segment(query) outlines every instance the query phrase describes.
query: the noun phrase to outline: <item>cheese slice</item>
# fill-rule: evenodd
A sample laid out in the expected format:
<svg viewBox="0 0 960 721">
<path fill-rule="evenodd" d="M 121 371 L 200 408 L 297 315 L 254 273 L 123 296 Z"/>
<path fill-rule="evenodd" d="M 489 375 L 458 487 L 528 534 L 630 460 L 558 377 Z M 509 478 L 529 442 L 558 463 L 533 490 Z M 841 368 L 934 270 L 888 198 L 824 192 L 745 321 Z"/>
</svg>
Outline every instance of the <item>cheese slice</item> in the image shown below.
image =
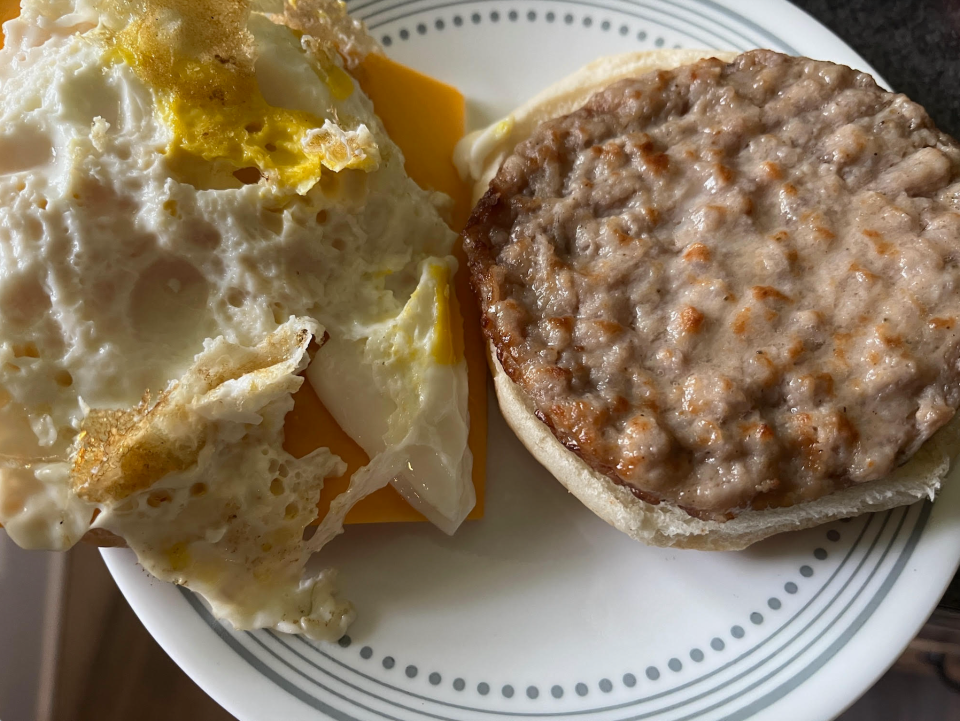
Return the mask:
<svg viewBox="0 0 960 721">
<path fill-rule="evenodd" d="M 0 24 L 4 23 L 8 20 L 18 17 L 20 9 L 18 0 L 0 0 Z M 2 48 L 4 44 L 4 36 L 3 32 L 0 32 L 0 48 Z"/>
</svg>

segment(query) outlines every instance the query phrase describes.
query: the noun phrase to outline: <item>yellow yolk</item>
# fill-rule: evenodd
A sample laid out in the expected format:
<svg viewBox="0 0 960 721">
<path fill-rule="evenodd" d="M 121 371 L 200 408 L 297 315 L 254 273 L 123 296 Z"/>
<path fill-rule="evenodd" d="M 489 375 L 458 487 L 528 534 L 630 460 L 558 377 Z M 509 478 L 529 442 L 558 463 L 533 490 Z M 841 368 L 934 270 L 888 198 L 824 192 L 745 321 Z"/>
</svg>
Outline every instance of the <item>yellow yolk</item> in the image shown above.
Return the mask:
<svg viewBox="0 0 960 721">
<path fill-rule="evenodd" d="M 306 190 L 320 180 L 325 158 L 319 154 L 307 153 L 302 149 L 307 130 L 321 126 L 323 122 L 307 113 L 269 107 L 258 92 L 240 104 L 220 108 L 216 104 L 196 105 L 176 95 L 165 100 L 162 106 L 163 120 L 175 133 L 167 152 L 168 160 L 174 169 L 185 175 L 197 158 L 207 161 L 229 161 L 237 170 L 252 167 L 264 174 L 273 173 L 281 185 Z"/>
<path fill-rule="evenodd" d="M 326 71 L 326 76 L 324 80 L 334 97 L 339 101 L 347 99 L 353 92 L 353 83 L 350 77 L 345 71 L 332 64 Z"/>
<path fill-rule="evenodd" d="M 116 60 L 130 65 L 157 93 L 162 119 L 173 135 L 167 150 L 167 160 L 178 175 L 190 179 L 203 174 L 210 164 L 229 164 L 230 173 L 254 168 L 280 185 L 304 193 L 320 180 L 325 168 L 336 171 L 348 168 L 371 170 L 376 161 L 364 153 L 361 147 L 344 148 L 344 139 L 322 131 L 324 119 L 308 112 L 271 106 L 265 100 L 252 67 L 241 58 L 216 54 L 217 62 L 171 52 L 164 42 L 162 29 L 151 14 L 144 19 L 138 17 L 114 37 Z M 354 86 L 349 76 L 331 61 L 317 69 L 317 74 L 337 100 L 344 100 L 352 94 Z M 181 12 L 190 12 L 188 0 L 163 0 Z M 237 176 L 245 182 L 255 182 L 260 176 L 247 174 Z M 215 42 L 218 35 L 213 29 L 210 41 Z M 227 48 L 235 53 L 243 49 Z"/>
<path fill-rule="evenodd" d="M 432 266 L 429 271 L 437 284 L 435 301 L 437 309 L 437 315 L 434 327 L 434 342 L 432 350 L 432 356 L 437 363 L 445 365 L 452 365 L 458 362 L 463 356 L 463 344 L 461 328 L 460 315 L 455 294 L 451 294 L 451 288 L 449 280 L 449 272 L 446 266 Z"/>
</svg>

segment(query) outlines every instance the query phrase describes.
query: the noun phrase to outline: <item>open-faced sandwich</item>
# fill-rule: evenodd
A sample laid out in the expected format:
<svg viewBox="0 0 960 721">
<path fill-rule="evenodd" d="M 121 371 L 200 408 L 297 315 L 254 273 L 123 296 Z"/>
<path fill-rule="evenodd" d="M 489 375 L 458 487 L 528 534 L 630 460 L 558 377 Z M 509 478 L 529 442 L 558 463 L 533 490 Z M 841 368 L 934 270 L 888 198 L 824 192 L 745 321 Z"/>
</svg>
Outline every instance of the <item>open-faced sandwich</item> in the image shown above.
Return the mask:
<svg viewBox="0 0 960 721">
<path fill-rule="evenodd" d="M 878 86 L 869 75 L 832 63 L 756 50 L 734 57 L 674 50 L 601 59 L 539 96 L 504 120 L 466 138 L 457 150 L 460 167 L 476 181 L 477 204 L 464 236 L 502 411 L 529 451 L 594 512 L 635 538 L 657 545 L 736 550 L 772 534 L 932 497 L 950 467 L 960 390 L 960 144 L 937 129 L 921 106 Z"/>
</svg>

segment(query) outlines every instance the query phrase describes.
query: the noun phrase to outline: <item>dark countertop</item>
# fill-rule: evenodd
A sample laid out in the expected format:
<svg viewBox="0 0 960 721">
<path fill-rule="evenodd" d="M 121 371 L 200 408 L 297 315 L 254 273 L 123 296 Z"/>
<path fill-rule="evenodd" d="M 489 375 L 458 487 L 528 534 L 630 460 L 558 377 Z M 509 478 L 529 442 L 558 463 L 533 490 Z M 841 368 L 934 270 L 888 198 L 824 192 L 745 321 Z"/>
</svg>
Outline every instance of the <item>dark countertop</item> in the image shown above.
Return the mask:
<svg viewBox="0 0 960 721">
<path fill-rule="evenodd" d="M 905 94 L 925 107 L 940 129 L 956 137 L 960 136 L 960 0 L 791 0 L 796 5 L 828 27 L 852 47 L 884 77 L 894 89 Z"/>
<path fill-rule="evenodd" d="M 885 78 L 896 91 L 902 92 L 925 107 L 940 129 L 960 138 L 960 0 L 791 0 L 797 5 L 828 27 L 852 47 Z M 940 606 L 960 613 L 960 574 L 954 578 Z"/>
</svg>

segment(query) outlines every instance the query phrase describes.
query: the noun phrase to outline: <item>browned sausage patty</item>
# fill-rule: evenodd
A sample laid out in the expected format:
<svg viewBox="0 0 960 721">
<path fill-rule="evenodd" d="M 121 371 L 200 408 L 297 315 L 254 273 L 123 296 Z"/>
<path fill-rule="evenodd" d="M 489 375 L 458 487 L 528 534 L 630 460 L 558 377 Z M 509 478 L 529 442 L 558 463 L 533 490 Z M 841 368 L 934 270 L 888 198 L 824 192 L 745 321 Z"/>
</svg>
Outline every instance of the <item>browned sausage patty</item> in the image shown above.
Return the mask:
<svg viewBox="0 0 960 721">
<path fill-rule="evenodd" d="M 960 144 L 936 129 L 925 111 L 902 95 L 885 92 L 868 75 L 831 63 L 753 50 L 727 64 L 715 59 L 618 83 L 597 94 L 579 111 L 543 124 L 506 159 L 463 233 L 473 282 L 482 304 L 484 327 L 508 376 L 524 390 L 559 440 L 590 464 L 649 502 L 669 501 L 702 518 L 727 519 L 739 509 L 790 505 L 885 476 L 954 415 L 960 395 Z"/>
</svg>

